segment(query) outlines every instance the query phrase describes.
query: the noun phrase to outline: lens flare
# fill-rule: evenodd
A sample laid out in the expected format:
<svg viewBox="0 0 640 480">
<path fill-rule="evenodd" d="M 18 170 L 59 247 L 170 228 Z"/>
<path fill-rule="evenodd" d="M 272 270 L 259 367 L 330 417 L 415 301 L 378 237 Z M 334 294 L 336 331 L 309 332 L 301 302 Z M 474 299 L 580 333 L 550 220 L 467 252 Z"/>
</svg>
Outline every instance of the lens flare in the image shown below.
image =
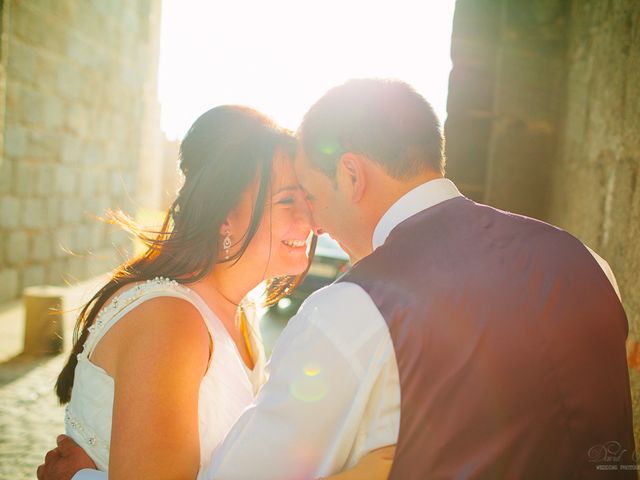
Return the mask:
<svg viewBox="0 0 640 480">
<path fill-rule="evenodd" d="M 315 363 L 311 362 L 304 365 L 301 371 L 302 375 L 297 375 L 290 385 L 290 391 L 294 398 L 307 403 L 319 401 L 326 397 L 328 391 L 326 383 L 321 374 L 321 368 Z"/>
<path fill-rule="evenodd" d="M 320 373 L 320 369 L 317 365 L 311 364 L 304 366 L 303 370 L 306 376 L 313 377 L 319 374 Z"/>
</svg>

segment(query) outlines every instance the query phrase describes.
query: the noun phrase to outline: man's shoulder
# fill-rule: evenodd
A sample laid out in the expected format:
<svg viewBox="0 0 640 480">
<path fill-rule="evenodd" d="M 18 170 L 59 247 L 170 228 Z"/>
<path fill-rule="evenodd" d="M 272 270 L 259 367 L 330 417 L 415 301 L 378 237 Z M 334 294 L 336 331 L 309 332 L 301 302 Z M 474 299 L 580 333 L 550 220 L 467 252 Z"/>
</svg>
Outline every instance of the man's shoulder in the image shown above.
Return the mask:
<svg viewBox="0 0 640 480">
<path fill-rule="evenodd" d="M 368 293 L 359 285 L 348 280 L 344 281 L 340 280 L 330 285 L 324 287 L 312 293 L 303 303 L 300 308 L 299 313 L 303 313 L 311 316 L 315 312 L 325 315 L 338 316 L 342 316 L 354 311 L 365 311 L 372 308 L 378 311 Z"/>
<path fill-rule="evenodd" d="M 355 339 L 375 335 L 379 332 L 383 335 L 388 336 L 386 323 L 382 315 L 369 295 L 361 286 L 348 281 L 334 283 L 313 293 L 304 301 L 297 314 L 292 318 L 292 322 L 316 326 L 329 337 L 345 339 Z"/>
</svg>

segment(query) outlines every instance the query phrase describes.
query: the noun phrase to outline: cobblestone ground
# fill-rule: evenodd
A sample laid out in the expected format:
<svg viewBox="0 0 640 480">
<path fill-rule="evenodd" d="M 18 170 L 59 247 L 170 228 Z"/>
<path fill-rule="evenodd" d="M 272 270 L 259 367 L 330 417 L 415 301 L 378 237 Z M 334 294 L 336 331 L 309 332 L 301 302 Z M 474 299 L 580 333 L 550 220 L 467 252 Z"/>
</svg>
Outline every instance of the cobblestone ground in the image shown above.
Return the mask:
<svg viewBox="0 0 640 480">
<path fill-rule="evenodd" d="M 70 344 L 71 332 L 77 311 L 76 307 L 80 305 L 103 279 L 97 278 L 72 288 L 66 288 L 64 309 L 68 311 L 64 316 L 65 334 L 65 353 L 54 356 L 28 357 L 21 354 L 24 334 L 24 311 L 21 302 L 0 306 L 0 480 L 36 479 L 36 467 L 43 462 L 45 453 L 55 445 L 55 439 L 58 434 L 64 432 L 63 421 L 63 407 L 59 405 L 53 392 L 54 382 L 65 361 Z"/>
<path fill-rule="evenodd" d="M 42 462 L 45 453 L 55 445 L 55 436 L 64 431 L 63 422 L 63 407 L 59 406 L 53 393 L 52 384 L 64 362 L 64 355 L 42 359 L 26 358 L 18 358 L 0 366 L 0 479 L 15 480 L 35 478 L 36 467 Z"/>
</svg>

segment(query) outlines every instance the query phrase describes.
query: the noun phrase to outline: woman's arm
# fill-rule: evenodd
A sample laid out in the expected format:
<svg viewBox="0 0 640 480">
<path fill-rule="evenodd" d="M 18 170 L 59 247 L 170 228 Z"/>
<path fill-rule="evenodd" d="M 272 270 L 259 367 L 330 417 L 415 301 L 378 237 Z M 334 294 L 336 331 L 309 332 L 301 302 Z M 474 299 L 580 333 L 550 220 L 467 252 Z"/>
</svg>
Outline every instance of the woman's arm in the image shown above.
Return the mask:
<svg viewBox="0 0 640 480">
<path fill-rule="evenodd" d="M 196 478 L 199 466 L 198 398 L 201 381 L 206 371 L 210 354 L 210 336 L 201 316 L 194 306 L 184 300 L 168 297 L 162 297 L 146 302 L 121 319 L 104 337 L 105 348 L 115 345 L 110 360 L 115 385 L 109 469 L 109 479 L 153 478 L 154 480 Z M 96 358 L 101 353 L 96 349 Z M 113 332 L 114 338 L 107 338 Z"/>
<path fill-rule="evenodd" d="M 352 468 L 328 477 L 324 477 L 324 480 L 387 480 L 392 465 L 395 452 L 395 445 L 393 445 L 374 450 L 366 455 Z"/>
</svg>

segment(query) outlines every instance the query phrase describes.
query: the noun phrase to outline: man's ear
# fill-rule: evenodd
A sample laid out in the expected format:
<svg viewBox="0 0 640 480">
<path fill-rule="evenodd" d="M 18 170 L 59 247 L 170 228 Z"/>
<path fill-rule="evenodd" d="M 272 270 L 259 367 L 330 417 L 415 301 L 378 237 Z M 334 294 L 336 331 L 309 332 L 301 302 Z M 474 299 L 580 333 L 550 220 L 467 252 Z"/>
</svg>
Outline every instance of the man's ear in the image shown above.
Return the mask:
<svg viewBox="0 0 640 480">
<path fill-rule="evenodd" d="M 341 186 L 345 188 L 352 201 L 357 204 L 362 198 L 367 184 L 366 165 L 363 163 L 367 161 L 362 155 L 350 152 L 342 154 L 339 160 L 336 173 L 336 177 L 339 189 Z"/>
</svg>

